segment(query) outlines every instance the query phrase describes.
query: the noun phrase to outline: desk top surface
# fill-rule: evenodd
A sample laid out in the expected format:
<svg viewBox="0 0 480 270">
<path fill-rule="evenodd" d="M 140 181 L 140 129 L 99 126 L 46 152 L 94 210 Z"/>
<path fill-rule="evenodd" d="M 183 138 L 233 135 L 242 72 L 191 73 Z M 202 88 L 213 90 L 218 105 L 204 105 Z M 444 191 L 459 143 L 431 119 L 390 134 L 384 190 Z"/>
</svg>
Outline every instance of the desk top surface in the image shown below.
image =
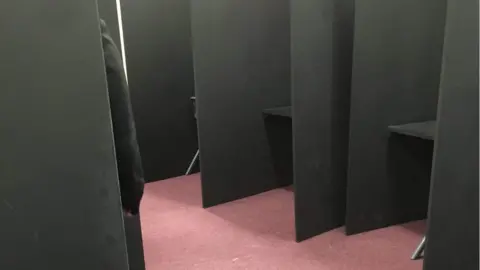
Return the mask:
<svg viewBox="0 0 480 270">
<path fill-rule="evenodd" d="M 282 107 L 279 107 L 271 108 L 263 110 L 264 115 L 279 116 L 287 117 L 291 118 L 292 117 L 291 110 L 291 106 L 286 106 Z"/>
<path fill-rule="evenodd" d="M 387 128 L 392 132 L 399 134 L 416 137 L 429 140 L 434 140 L 436 127 L 436 119 L 431 121 L 419 122 L 411 123 L 400 125 L 392 125 Z"/>
</svg>

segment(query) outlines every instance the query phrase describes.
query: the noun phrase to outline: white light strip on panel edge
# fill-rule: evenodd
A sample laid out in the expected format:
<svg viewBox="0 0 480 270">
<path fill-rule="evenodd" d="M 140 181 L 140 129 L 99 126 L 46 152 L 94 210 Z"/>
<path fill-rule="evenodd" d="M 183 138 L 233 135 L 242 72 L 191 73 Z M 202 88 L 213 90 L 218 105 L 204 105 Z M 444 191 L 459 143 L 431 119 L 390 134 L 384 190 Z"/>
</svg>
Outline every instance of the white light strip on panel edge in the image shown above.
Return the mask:
<svg viewBox="0 0 480 270">
<path fill-rule="evenodd" d="M 126 57 L 124 41 L 123 26 L 122 16 L 121 5 L 120 0 L 116 0 L 117 13 L 119 29 L 121 51 L 124 69 L 125 71 L 125 75 L 128 85 L 128 77 L 127 72 Z"/>
</svg>

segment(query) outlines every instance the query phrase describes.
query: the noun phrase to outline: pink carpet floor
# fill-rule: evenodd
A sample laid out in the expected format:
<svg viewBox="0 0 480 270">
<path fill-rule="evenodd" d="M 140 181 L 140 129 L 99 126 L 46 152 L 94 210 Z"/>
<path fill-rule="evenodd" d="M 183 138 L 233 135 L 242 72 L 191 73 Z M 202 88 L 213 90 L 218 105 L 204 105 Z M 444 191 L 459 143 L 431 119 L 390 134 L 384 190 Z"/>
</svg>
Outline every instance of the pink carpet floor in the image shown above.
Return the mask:
<svg viewBox="0 0 480 270">
<path fill-rule="evenodd" d="M 279 189 L 207 209 L 201 208 L 200 180 L 198 175 L 191 175 L 147 184 L 141 211 L 145 258 L 147 270 L 227 270 L 231 269 L 246 270 L 297 270 L 421 270 L 423 261 L 411 261 L 409 257 L 421 238 L 425 227 L 424 222 L 416 222 L 346 237 L 342 227 L 300 243 L 294 242 L 293 193 L 287 190 Z"/>
</svg>

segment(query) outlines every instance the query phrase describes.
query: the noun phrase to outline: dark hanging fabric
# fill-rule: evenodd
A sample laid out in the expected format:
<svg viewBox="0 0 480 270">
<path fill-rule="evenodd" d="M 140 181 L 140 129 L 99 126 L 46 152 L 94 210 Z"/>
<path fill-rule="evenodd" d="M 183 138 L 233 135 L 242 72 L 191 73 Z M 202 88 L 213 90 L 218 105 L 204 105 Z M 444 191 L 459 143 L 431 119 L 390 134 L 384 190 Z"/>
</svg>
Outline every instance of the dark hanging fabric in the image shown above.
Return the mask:
<svg viewBox="0 0 480 270">
<path fill-rule="evenodd" d="M 135 124 L 131 106 L 129 90 L 124 70 L 120 53 L 112 38 L 104 21 L 100 19 L 101 25 L 101 32 L 105 63 L 112 121 L 118 172 L 122 203 L 124 210 L 132 214 L 138 214 L 140 202 L 143 195 L 144 183 L 144 177 L 139 149 L 136 136 Z"/>
</svg>

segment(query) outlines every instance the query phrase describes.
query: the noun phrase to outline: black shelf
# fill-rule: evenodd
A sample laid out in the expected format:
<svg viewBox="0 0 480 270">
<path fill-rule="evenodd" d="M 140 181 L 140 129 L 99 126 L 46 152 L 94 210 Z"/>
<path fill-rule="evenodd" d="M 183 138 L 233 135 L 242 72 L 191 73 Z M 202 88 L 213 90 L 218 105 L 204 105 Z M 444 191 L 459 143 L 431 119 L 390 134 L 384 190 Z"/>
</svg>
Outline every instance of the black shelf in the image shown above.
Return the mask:
<svg viewBox="0 0 480 270">
<path fill-rule="evenodd" d="M 392 125 L 387 128 L 392 132 L 403 135 L 416 137 L 428 140 L 434 140 L 436 127 L 436 119 L 431 121 L 419 122 L 400 125 Z"/>
<path fill-rule="evenodd" d="M 281 107 L 271 108 L 263 110 L 263 113 L 267 116 L 280 116 L 292 118 L 291 110 L 291 106 L 283 106 L 285 107 Z"/>
</svg>

